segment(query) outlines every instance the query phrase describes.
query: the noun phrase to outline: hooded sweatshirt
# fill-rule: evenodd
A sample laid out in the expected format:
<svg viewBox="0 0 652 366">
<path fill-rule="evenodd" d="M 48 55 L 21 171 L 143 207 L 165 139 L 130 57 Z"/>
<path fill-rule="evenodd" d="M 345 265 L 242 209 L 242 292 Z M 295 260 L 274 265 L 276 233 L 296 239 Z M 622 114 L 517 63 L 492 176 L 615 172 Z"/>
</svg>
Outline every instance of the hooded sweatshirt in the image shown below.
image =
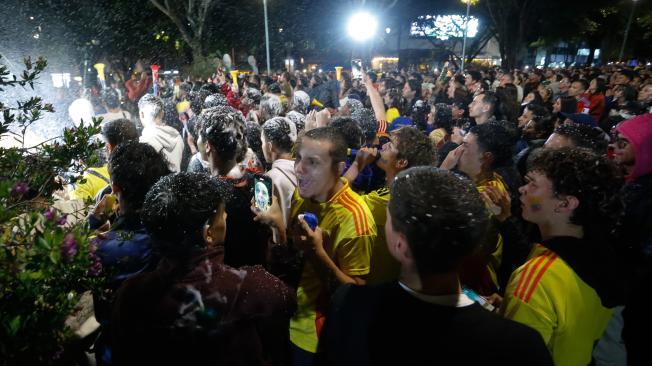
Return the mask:
<svg viewBox="0 0 652 366">
<path fill-rule="evenodd" d="M 615 129 L 627 138 L 633 147 L 635 159 L 634 167 L 630 174 L 626 177 L 627 183 L 645 175 L 652 173 L 652 113 L 648 113 L 631 119 L 624 122 Z"/>
<path fill-rule="evenodd" d="M 150 124 L 145 126 L 139 141 L 150 145 L 156 149 L 160 153 L 162 153 L 167 160 L 169 167 L 173 172 L 180 172 L 184 145 L 183 139 L 177 130 L 170 126 L 154 124 Z"/>
</svg>

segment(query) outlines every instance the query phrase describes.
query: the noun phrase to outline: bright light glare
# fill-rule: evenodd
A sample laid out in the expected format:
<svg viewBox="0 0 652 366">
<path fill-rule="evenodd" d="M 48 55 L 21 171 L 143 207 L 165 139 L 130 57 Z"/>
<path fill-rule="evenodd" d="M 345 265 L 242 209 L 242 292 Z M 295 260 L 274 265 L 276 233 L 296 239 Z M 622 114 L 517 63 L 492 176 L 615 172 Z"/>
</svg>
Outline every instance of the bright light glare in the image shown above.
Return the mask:
<svg viewBox="0 0 652 366">
<path fill-rule="evenodd" d="M 451 38 L 462 38 L 464 35 L 464 29 L 467 25 L 467 38 L 473 38 L 477 35 L 479 28 L 479 21 L 477 17 L 470 16 L 467 24 L 465 16 L 459 15 L 426 15 L 418 17 L 417 21 L 412 23 L 410 31 L 410 36 L 421 37 L 434 37 L 443 40 L 447 40 Z"/>
<path fill-rule="evenodd" d="M 54 89 L 55 88 L 60 88 L 64 87 L 68 88 L 70 83 L 71 78 L 70 77 L 70 73 L 52 73 L 51 76 Z"/>
<path fill-rule="evenodd" d="M 354 14 L 349 20 L 347 28 L 350 37 L 354 40 L 359 42 L 363 42 L 373 37 L 376 31 L 378 24 L 377 19 L 368 13 L 364 12 L 359 12 L 361 13 Z"/>
</svg>

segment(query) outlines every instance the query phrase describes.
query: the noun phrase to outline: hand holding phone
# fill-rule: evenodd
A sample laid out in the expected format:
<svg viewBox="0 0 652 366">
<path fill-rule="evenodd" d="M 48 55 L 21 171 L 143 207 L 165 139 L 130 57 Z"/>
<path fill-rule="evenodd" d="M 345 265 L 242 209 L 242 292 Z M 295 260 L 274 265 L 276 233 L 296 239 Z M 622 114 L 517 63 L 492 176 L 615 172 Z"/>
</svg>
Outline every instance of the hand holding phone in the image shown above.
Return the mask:
<svg viewBox="0 0 652 366">
<path fill-rule="evenodd" d="M 261 178 L 267 182 L 256 179 L 253 190 L 254 190 L 254 198 L 252 198 L 251 212 L 255 215 L 253 219 L 255 221 L 275 229 L 276 231 L 278 242 L 276 243 L 282 244 L 287 242 L 286 231 L 285 217 L 282 211 L 278 200 L 271 187 L 271 180 L 265 176 Z M 271 200 L 271 204 L 265 200 L 265 191 L 267 191 Z M 258 186 L 258 194 L 256 194 L 256 186 Z M 270 186 L 266 186 L 269 181 Z M 261 182 L 261 186 L 257 184 Z"/>
<path fill-rule="evenodd" d="M 270 177 L 264 176 L 256 176 L 254 180 L 254 206 L 258 209 L 262 211 L 268 211 L 272 204 L 272 199 L 273 187 L 272 182 Z"/>
<path fill-rule="evenodd" d="M 351 61 L 352 74 L 352 78 L 355 79 L 362 79 L 363 75 L 362 60 L 360 59 L 355 59 Z"/>
</svg>

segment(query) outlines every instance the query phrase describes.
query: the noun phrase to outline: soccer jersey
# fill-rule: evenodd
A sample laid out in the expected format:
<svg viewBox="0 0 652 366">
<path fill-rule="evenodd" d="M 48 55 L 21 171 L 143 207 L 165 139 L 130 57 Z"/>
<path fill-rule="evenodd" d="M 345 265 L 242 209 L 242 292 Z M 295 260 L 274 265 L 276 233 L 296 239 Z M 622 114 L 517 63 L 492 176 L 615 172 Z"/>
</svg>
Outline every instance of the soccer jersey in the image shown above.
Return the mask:
<svg viewBox="0 0 652 366">
<path fill-rule="evenodd" d="M 388 122 L 384 120 L 379 120 L 378 122 L 377 137 L 387 137 L 388 139 L 389 135 L 388 130 L 389 126 Z"/>
<path fill-rule="evenodd" d="M 400 269 L 400 265 L 396 259 L 392 257 L 388 250 L 386 240 L 384 228 L 387 220 L 387 211 L 386 209 L 390 199 L 390 190 L 387 188 L 382 188 L 361 196 L 362 200 L 367 204 L 375 222 L 378 234 L 373 244 L 371 256 L 371 269 L 367 281 L 368 284 L 372 284 L 392 281 L 397 280 Z"/>
<path fill-rule="evenodd" d="M 88 168 L 82 177 L 86 182 L 76 184 L 70 195 L 71 199 L 76 199 L 85 200 L 94 198 L 97 193 L 98 192 L 109 184 L 110 180 L 108 169 L 108 165 L 103 165 L 105 166 Z"/>
<path fill-rule="evenodd" d="M 377 234 L 375 222 L 369 209 L 360 196 L 353 192 L 345 179 L 341 179 L 343 187 L 326 202 L 322 203 L 308 201 L 301 198 L 297 189 L 293 195 L 290 219 L 295 219 L 299 214 L 310 212 L 316 215 L 319 222 L 319 227 L 330 237 L 330 244 L 325 246 L 328 255 L 344 273 L 350 276 L 364 276 L 370 273 L 370 265 L 371 249 Z M 315 353 L 317 349 L 319 334 L 323 325 L 331 294 L 323 283 L 311 262 L 307 261 L 304 266 L 297 291 L 297 311 L 290 322 L 290 338 L 293 344 L 306 351 Z"/>
<path fill-rule="evenodd" d="M 505 297 L 500 311 L 507 318 L 527 325 L 539 332 L 551 353 L 556 366 L 586 365 L 590 363 L 593 345 L 602 335 L 612 315 L 612 311 L 603 306 L 597 292 L 579 277 L 577 273 L 556 253 L 539 244 L 532 249 L 526 263 L 513 272 L 505 293 Z"/>
<path fill-rule="evenodd" d="M 502 261 L 503 239 L 500 234 L 496 234 L 497 239 L 495 250 L 491 254 L 487 268 L 492 281 L 496 288 L 498 288 L 497 272 L 500 266 Z M 479 182 L 476 186 L 480 193 L 484 192 L 489 186 L 498 188 L 501 193 L 504 193 L 508 191 L 507 186 L 500 175 L 494 172 L 492 177 L 488 179 Z"/>
</svg>

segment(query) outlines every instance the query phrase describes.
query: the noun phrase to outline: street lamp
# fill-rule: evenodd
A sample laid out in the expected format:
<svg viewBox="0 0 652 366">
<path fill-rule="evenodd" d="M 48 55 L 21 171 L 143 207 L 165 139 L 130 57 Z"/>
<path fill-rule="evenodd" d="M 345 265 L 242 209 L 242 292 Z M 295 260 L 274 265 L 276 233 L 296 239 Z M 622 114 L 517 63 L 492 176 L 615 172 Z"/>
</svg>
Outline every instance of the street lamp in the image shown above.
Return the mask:
<svg viewBox="0 0 652 366">
<path fill-rule="evenodd" d="M 624 35 L 624 37 L 619 54 L 618 60 L 622 62 L 625 47 L 630 29 L 633 18 L 635 7 L 637 0 L 633 0 L 633 2 L 630 14 L 626 28 Z"/>
<path fill-rule="evenodd" d="M 266 47 L 267 69 L 267 74 L 271 76 L 270 55 L 269 38 L 268 23 L 267 2 L 267 0 L 263 0 L 264 8 L 264 17 L 265 31 Z"/>
<path fill-rule="evenodd" d="M 349 35 L 354 41 L 361 42 L 367 41 L 375 35 L 376 29 L 378 25 L 377 19 L 369 13 L 365 12 L 361 12 L 355 14 L 350 18 L 347 26 L 347 30 Z"/>
<path fill-rule="evenodd" d="M 468 28 L 469 21 L 470 7 L 471 5 L 477 3 L 477 0 L 460 0 L 464 3 L 466 3 L 466 15 L 464 23 L 463 44 L 462 55 L 461 68 L 462 72 L 464 70 L 466 53 L 467 32 Z"/>
</svg>

